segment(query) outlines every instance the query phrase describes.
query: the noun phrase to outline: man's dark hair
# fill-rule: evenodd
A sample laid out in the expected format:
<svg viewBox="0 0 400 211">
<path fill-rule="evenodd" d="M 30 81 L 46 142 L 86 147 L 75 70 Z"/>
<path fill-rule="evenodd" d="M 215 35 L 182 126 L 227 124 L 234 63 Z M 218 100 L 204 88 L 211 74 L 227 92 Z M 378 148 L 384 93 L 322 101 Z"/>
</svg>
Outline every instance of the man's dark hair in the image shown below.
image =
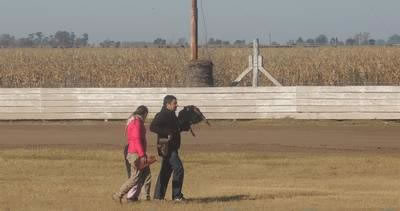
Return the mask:
<svg viewBox="0 0 400 211">
<path fill-rule="evenodd" d="M 164 97 L 163 104 L 165 106 L 170 103 L 174 100 L 178 100 L 177 99 L 175 96 L 171 95 L 167 95 Z"/>
</svg>

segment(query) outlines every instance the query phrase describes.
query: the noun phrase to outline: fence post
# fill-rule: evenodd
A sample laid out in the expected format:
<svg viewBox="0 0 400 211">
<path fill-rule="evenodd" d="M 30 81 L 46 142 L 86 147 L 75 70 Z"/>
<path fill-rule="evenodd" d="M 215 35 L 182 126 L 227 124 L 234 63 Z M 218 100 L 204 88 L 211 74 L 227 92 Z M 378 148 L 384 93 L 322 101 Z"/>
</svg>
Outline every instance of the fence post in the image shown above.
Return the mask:
<svg viewBox="0 0 400 211">
<path fill-rule="evenodd" d="M 253 43 L 253 75 L 252 86 L 254 87 L 258 87 L 258 71 L 259 63 L 258 65 L 259 48 L 259 41 L 257 38 Z"/>
</svg>

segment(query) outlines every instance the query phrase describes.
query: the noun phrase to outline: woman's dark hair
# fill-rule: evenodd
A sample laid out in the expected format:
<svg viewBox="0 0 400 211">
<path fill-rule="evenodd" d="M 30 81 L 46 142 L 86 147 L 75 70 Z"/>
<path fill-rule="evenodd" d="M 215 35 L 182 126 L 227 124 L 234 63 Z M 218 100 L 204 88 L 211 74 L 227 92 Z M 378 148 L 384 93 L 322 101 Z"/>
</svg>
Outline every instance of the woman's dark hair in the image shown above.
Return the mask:
<svg viewBox="0 0 400 211">
<path fill-rule="evenodd" d="M 175 96 L 171 95 L 167 95 L 164 97 L 163 104 L 165 106 L 170 103 L 174 100 L 178 100 L 177 99 Z"/>
<path fill-rule="evenodd" d="M 145 114 L 148 114 L 148 108 L 146 106 L 142 105 L 138 107 L 133 113 L 133 115 L 139 115 L 143 117 Z"/>
</svg>

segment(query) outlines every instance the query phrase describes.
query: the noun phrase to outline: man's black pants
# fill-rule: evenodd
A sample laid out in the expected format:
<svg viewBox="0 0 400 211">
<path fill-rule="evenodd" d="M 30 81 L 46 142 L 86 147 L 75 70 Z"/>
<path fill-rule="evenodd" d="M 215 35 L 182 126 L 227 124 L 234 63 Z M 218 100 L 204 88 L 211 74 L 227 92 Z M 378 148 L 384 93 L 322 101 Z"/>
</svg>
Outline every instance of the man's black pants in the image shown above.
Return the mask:
<svg viewBox="0 0 400 211">
<path fill-rule="evenodd" d="M 183 182 L 184 176 L 184 170 L 183 165 L 180 159 L 177 151 L 172 151 L 168 156 L 163 158 L 160 171 L 155 188 L 154 199 L 164 199 L 171 174 L 173 173 L 172 184 L 172 199 L 180 198 L 183 196 L 182 191 Z"/>
</svg>

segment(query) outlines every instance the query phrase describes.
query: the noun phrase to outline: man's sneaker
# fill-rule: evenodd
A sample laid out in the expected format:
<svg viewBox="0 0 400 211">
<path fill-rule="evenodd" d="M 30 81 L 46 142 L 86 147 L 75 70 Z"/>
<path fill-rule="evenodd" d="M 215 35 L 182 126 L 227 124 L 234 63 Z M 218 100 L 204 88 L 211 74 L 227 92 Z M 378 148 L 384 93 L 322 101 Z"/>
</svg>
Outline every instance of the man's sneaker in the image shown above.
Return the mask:
<svg viewBox="0 0 400 211">
<path fill-rule="evenodd" d="M 140 200 L 136 197 L 132 198 L 130 198 L 126 199 L 126 202 L 129 203 L 134 203 L 139 201 Z"/>
<path fill-rule="evenodd" d="M 173 201 L 178 202 L 185 202 L 186 200 L 186 198 L 185 198 L 183 196 L 173 199 Z"/>
</svg>

